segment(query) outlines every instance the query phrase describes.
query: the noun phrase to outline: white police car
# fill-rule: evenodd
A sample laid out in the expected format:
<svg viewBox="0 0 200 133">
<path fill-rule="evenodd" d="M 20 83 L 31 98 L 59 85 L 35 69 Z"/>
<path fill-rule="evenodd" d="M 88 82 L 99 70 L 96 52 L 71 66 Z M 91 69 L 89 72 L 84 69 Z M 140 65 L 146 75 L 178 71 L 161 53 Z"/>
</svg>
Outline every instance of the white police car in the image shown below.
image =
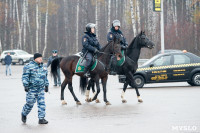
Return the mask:
<svg viewBox="0 0 200 133">
<path fill-rule="evenodd" d="M 12 58 L 12 64 L 20 63 L 18 64 L 23 65 L 25 63 L 27 63 L 31 60 L 33 60 L 33 55 L 26 52 L 22 50 L 6 50 L 4 51 L 3 51 L 1 55 L 0 60 L 3 66 L 4 65 L 5 65 L 4 59 L 7 54 L 7 53 L 11 53 L 10 54 Z"/>
</svg>

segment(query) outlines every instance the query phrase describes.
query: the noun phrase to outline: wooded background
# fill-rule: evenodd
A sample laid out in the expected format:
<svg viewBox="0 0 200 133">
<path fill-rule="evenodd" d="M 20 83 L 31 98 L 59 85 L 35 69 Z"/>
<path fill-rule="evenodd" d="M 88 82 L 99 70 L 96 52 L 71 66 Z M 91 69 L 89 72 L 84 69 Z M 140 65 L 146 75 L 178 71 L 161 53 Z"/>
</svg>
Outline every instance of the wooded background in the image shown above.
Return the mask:
<svg viewBox="0 0 200 133">
<path fill-rule="evenodd" d="M 46 58 L 51 54 L 51 50 L 56 49 L 58 50 L 60 55 L 67 56 L 82 50 L 81 38 L 84 34 L 86 24 L 91 22 L 96 24 L 96 34 L 101 45 L 105 45 L 107 32 L 109 31 L 113 20 L 118 19 L 121 21 L 121 29 L 129 43 L 141 30 L 145 30 L 146 35 L 156 44 L 155 48 L 152 50 L 146 49 L 142 49 L 141 58 L 149 58 L 155 55 L 160 49 L 160 12 L 153 12 L 153 0 L 0 0 L 0 54 L 3 50 L 12 49 L 22 49 L 30 53 L 41 52 Z M 200 0 L 164 0 L 164 15 L 165 37 L 165 49 L 185 49 L 190 52 L 200 55 Z"/>
</svg>

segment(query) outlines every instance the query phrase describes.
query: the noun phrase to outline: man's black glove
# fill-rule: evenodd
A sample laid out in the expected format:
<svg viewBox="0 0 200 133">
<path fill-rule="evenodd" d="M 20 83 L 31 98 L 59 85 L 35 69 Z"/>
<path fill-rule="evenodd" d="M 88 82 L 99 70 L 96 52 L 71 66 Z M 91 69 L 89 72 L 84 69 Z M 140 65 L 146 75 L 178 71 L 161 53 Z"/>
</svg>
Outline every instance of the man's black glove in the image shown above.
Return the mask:
<svg viewBox="0 0 200 133">
<path fill-rule="evenodd" d="M 48 92 L 48 86 L 45 86 L 45 92 Z"/>
<path fill-rule="evenodd" d="M 29 90 L 29 88 L 28 87 L 24 87 L 25 92 L 28 92 Z"/>
<path fill-rule="evenodd" d="M 94 52 L 95 54 L 99 53 L 99 50 L 97 49 L 96 48 Z"/>
</svg>

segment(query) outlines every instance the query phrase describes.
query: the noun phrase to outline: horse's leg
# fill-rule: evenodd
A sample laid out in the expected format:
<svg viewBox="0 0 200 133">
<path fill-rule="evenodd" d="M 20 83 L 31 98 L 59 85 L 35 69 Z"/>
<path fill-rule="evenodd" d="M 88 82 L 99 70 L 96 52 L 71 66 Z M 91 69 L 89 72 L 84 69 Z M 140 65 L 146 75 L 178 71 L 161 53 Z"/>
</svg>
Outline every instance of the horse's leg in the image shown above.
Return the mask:
<svg viewBox="0 0 200 133">
<path fill-rule="evenodd" d="M 95 92 L 95 82 L 92 78 L 91 80 L 91 84 L 93 95 L 97 94 Z M 97 103 L 100 103 L 100 100 L 98 98 L 94 101 Z"/>
<path fill-rule="evenodd" d="M 97 92 L 94 92 L 94 95 L 92 99 L 90 100 L 92 101 L 96 100 L 98 95 L 100 92 L 99 78 L 99 76 L 97 77 L 95 77 L 95 81 L 97 89 Z"/>
<path fill-rule="evenodd" d="M 133 75 L 131 71 L 129 71 L 129 75 L 132 87 L 135 88 L 138 100 L 138 102 L 143 102 L 142 97 L 141 99 L 140 95 L 137 85 L 136 86 L 135 81 Z"/>
<path fill-rule="evenodd" d="M 67 82 L 66 77 L 65 79 L 61 85 L 61 97 L 62 105 L 68 104 L 67 103 L 64 99 L 64 91 L 67 84 Z"/>
<path fill-rule="evenodd" d="M 73 90 L 72 81 L 72 77 L 71 77 L 68 84 L 68 89 L 69 89 L 71 93 L 74 98 L 74 100 L 75 100 L 77 105 L 81 105 L 81 103 L 77 98 Z"/>
<path fill-rule="evenodd" d="M 107 91 L 106 87 L 108 76 L 107 76 L 103 78 L 102 79 L 102 83 L 104 96 L 104 101 L 106 104 L 107 105 L 111 105 L 111 104 L 107 99 L 107 94 L 106 96 Z"/>
<path fill-rule="evenodd" d="M 92 81 L 93 82 L 91 78 L 88 83 L 87 89 L 85 93 L 86 99 L 85 100 L 86 102 L 90 102 L 89 97 L 90 89 L 92 85 Z"/>
<path fill-rule="evenodd" d="M 124 103 L 128 102 L 124 99 L 125 92 L 129 83 L 128 78 L 126 78 L 126 82 L 124 84 L 122 94 L 121 93 L 122 102 Z"/>
</svg>

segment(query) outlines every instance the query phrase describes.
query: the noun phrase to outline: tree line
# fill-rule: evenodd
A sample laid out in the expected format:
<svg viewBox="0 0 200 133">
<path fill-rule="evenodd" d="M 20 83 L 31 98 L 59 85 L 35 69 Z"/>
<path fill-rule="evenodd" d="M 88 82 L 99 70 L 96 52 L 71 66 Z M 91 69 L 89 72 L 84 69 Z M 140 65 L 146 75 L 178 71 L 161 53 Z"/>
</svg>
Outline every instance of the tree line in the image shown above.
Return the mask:
<svg viewBox="0 0 200 133">
<path fill-rule="evenodd" d="M 22 49 L 30 53 L 40 52 L 46 57 L 51 54 L 51 50 L 56 49 L 58 50 L 60 55 L 67 56 L 82 50 L 81 40 L 85 30 L 85 25 L 91 22 L 96 24 L 96 34 L 101 45 L 105 45 L 107 41 L 106 36 L 110 29 L 113 20 L 118 19 L 121 21 L 121 29 L 129 44 L 135 36 L 140 33 L 141 30 L 144 30 L 146 34 L 156 45 L 153 50 L 146 49 L 142 49 L 141 58 L 148 58 L 156 54 L 160 49 L 160 12 L 153 12 L 153 0 L 0 0 L 0 52 L 9 49 Z M 200 0 L 164 0 L 164 18 L 165 40 L 165 49 L 185 49 L 190 52 L 200 55 Z"/>
</svg>

